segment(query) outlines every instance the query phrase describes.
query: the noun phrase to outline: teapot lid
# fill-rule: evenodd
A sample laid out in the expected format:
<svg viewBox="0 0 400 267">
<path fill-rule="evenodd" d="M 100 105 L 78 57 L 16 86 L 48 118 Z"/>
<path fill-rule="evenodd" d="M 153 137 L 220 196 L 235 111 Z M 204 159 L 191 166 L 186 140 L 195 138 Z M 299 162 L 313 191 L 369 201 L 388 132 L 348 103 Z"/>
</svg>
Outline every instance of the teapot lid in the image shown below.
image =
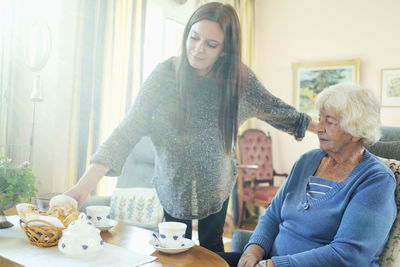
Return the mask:
<svg viewBox="0 0 400 267">
<path fill-rule="evenodd" d="M 63 230 L 63 235 L 74 235 L 93 234 L 97 234 L 99 231 L 93 224 L 89 219 L 88 221 L 86 214 L 82 213 L 80 213 L 77 220 L 74 221 L 70 223 L 67 229 Z"/>
</svg>

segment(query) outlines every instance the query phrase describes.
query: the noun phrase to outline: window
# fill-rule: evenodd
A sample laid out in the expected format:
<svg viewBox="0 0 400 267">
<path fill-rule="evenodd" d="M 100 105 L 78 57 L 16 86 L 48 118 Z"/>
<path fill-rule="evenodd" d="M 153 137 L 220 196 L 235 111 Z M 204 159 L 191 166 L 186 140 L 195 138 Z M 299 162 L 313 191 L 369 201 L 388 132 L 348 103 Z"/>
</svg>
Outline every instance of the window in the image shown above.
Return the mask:
<svg viewBox="0 0 400 267">
<path fill-rule="evenodd" d="M 181 40 L 184 28 L 184 23 L 180 22 L 176 19 L 168 15 L 169 8 L 163 6 L 157 1 L 148 1 L 146 9 L 146 16 L 144 41 L 143 56 L 143 77 L 142 81 L 144 81 L 156 66 L 158 64 L 172 56 L 176 56 L 179 55 Z"/>
</svg>

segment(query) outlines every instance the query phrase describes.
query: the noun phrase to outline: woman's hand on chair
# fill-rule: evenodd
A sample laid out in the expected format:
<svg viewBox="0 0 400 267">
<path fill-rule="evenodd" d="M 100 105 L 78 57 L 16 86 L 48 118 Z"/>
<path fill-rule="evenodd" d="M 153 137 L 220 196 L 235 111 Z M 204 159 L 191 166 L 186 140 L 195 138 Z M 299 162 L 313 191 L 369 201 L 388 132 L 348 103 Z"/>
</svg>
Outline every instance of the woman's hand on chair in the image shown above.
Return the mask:
<svg viewBox="0 0 400 267">
<path fill-rule="evenodd" d="M 317 134 L 317 127 L 316 129 L 317 125 L 317 122 L 315 121 L 311 121 L 307 129 L 307 131 L 311 132 L 315 134 Z"/>
</svg>

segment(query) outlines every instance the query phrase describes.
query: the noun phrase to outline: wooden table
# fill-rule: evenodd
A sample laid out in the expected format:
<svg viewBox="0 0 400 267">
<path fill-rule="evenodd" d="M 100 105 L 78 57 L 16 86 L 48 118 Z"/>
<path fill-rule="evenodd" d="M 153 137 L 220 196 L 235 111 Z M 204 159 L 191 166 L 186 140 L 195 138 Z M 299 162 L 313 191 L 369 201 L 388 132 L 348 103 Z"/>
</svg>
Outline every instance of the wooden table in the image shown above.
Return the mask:
<svg viewBox="0 0 400 267">
<path fill-rule="evenodd" d="M 175 266 L 205 267 L 209 266 L 222 267 L 227 267 L 228 265 L 219 255 L 205 248 L 196 245 L 187 251 L 177 254 L 165 254 L 156 250 L 149 242 L 152 238 L 152 232 L 148 230 L 137 227 L 121 224 L 119 224 L 108 231 L 100 233 L 104 241 L 118 246 L 126 248 L 141 254 L 150 255 L 157 257 L 155 261 L 141 266 L 151 267 L 160 266 L 170 267 Z M 20 267 L 20 265 L 0 256 L 0 266 Z"/>
<path fill-rule="evenodd" d="M 205 248 L 196 245 L 187 251 L 179 254 L 165 254 L 156 250 L 148 243 L 152 238 L 152 232 L 148 230 L 132 226 L 121 224 L 120 224 L 106 232 L 102 232 L 101 235 L 104 241 L 116 245 L 133 250 L 133 251 L 157 257 L 157 261 L 142 265 L 147 267 L 160 266 L 180 266 L 201 267 L 212 266 L 219 267 L 228 266 L 228 264 L 217 254 Z"/>
</svg>

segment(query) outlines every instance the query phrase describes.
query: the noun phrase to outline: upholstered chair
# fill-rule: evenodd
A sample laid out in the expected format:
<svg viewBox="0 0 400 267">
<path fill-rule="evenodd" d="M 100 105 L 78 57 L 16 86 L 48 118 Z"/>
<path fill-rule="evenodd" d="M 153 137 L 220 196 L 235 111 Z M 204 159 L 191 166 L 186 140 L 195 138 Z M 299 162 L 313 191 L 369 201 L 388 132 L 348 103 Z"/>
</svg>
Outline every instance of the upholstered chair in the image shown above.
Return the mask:
<svg viewBox="0 0 400 267">
<path fill-rule="evenodd" d="M 269 205 L 280 187 L 275 185 L 274 179 L 277 175 L 286 178 L 288 175 L 284 173 L 278 173 L 273 169 L 272 152 L 272 141 L 271 136 L 266 134 L 262 131 L 257 129 L 249 129 L 242 133 L 238 138 L 238 153 L 237 157 L 239 162 L 238 169 L 238 212 L 239 210 L 237 227 L 240 227 L 243 219 L 244 211 L 244 205 L 246 202 L 251 203 L 257 206 L 265 208 Z"/>
</svg>

